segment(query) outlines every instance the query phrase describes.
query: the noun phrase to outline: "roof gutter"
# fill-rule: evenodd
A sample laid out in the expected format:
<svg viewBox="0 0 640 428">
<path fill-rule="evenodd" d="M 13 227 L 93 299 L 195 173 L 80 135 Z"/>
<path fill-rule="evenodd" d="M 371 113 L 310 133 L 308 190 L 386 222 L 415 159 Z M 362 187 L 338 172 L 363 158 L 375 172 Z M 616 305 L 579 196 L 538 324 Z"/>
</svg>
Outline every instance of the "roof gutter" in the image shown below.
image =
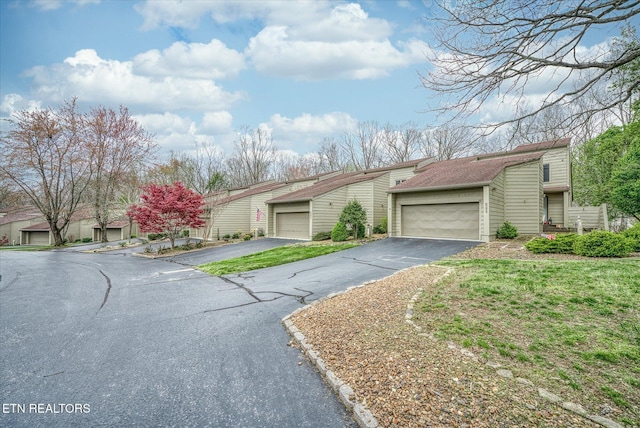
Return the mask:
<svg viewBox="0 0 640 428">
<path fill-rule="evenodd" d="M 417 188 L 389 189 L 386 193 L 408 193 L 413 192 L 436 191 L 447 190 L 464 189 L 481 187 L 486 186 L 491 184 L 491 181 L 484 181 L 482 182 L 470 183 L 435 186 Z"/>
<path fill-rule="evenodd" d="M 292 199 L 282 200 L 269 200 L 264 203 L 267 204 L 274 204 L 287 203 L 306 202 L 313 200 L 313 197 L 309 198 L 309 197 L 305 198 Z"/>
</svg>

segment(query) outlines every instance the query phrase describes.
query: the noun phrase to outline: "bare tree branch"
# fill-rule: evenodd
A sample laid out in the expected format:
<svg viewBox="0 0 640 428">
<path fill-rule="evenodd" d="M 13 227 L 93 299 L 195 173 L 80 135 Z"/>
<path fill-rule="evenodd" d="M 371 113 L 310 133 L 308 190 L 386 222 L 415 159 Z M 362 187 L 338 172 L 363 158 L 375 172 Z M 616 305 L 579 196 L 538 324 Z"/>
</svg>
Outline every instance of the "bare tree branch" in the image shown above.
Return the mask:
<svg viewBox="0 0 640 428">
<path fill-rule="evenodd" d="M 539 0 L 534 2 L 527 0 L 459 0 L 455 2 L 440 0 L 438 5 L 442 13 L 438 15 L 434 34 L 439 43 L 432 57 L 435 68 L 421 76 L 422 85 L 444 99 L 444 103 L 433 109 L 444 114 L 453 114 L 455 121 L 476 112 L 494 98 L 508 103 L 507 96 L 514 98 L 516 110 L 512 118 L 500 121 L 498 125 L 513 122 L 534 116 L 543 110 L 566 105 L 587 94 L 616 76 L 617 72 L 640 62 L 640 45 L 632 30 L 625 35 L 627 42 L 619 44 L 612 50 L 603 49 L 587 56 L 581 46 L 590 34 L 606 25 L 617 27 L 622 31 L 640 12 L 640 0 L 593 0 L 571 1 Z M 611 96 L 601 105 L 586 113 L 608 110 L 635 99 L 640 91 L 640 81 L 631 79 L 625 83 L 624 89 Z M 519 104 L 525 100 L 525 92 L 535 83 L 539 85 L 546 84 L 546 96 L 540 105 L 524 113 Z M 567 87 L 570 81 L 579 81 L 574 87 Z M 551 76 L 556 81 L 544 80 Z"/>
</svg>

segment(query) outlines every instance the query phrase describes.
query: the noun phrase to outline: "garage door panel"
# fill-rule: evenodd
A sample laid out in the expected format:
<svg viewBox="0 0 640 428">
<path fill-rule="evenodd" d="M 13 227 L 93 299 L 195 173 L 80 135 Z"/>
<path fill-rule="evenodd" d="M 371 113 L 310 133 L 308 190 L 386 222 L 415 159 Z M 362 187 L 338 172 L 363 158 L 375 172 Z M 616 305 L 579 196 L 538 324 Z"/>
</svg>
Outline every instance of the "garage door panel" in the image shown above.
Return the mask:
<svg viewBox="0 0 640 428">
<path fill-rule="evenodd" d="M 295 212 L 291 213 L 276 213 L 276 233 L 277 237 L 281 237 L 303 239 L 309 239 L 309 212 Z"/>
<path fill-rule="evenodd" d="M 461 239 L 479 239 L 479 203 L 472 203 L 435 204 L 415 205 L 406 205 L 401 207 L 402 236 Z"/>
<path fill-rule="evenodd" d="M 29 243 L 33 245 L 49 245 L 49 232 L 39 231 L 31 231 L 33 232 L 29 232 Z"/>
</svg>

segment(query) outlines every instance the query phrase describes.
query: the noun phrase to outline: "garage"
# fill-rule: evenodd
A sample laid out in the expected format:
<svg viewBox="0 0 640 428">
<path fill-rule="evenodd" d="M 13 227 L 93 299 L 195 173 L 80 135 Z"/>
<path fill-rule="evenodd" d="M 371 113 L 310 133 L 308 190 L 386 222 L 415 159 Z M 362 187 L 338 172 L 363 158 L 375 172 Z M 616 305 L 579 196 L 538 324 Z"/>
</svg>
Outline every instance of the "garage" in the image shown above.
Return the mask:
<svg viewBox="0 0 640 428">
<path fill-rule="evenodd" d="M 23 243 L 30 245 L 50 245 L 49 236 L 49 231 L 29 231 L 27 232 L 23 232 Z"/>
<path fill-rule="evenodd" d="M 309 239 L 309 212 L 290 212 L 286 213 L 276 213 L 276 236 L 286 238 Z"/>
<path fill-rule="evenodd" d="M 402 205 L 401 210 L 401 236 L 416 237 L 462 239 L 478 240 L 480 236 L 479 217 L 479 202 L 465 203 L 430 204 L 414 205 Z"/>
</svg>

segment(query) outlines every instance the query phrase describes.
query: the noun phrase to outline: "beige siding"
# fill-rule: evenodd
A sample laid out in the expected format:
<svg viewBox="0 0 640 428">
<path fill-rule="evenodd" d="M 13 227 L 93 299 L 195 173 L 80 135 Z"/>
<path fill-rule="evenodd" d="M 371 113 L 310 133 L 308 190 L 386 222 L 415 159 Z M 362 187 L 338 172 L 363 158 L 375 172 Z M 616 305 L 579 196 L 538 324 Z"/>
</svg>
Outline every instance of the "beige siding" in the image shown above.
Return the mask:
<svg viewBox="0 0 640 428">
<path fill-rule="evenodd" d="M 346 188 L 343 187 L 317 197 L 313 202 L 312 225 L 312 235 L 313 235 L 319 232 L 330 232 L 337 222 L 344 207 L 347 200 L 347 193 Z"/>
<path fill-rule="evenodd" d="M 387 216 L 387 202 L 388 178 L 384 176 L 373 181 L 373 192 L 374 192 L 372 216 L 368 218 L 368 222 L 374 227 L 380 224 L 382 218 Z"/>
<path fill-rule="evenodd" d="M 518 228 L 518 233 L 540 234 L 541 228 L 543 208 L 542 175 L 542 163 L 538 162 L 532 162 L 511 167 L 505 169 L 505 203 L 504 218 Z"/>
<path fill-rule="evenodd" d="M 444 191 L 399 193 L 395 195 L 395 205 L 393 209 L 393 223 L 388 226 L 393 229 L 393 236 L 400 236 L 402 231 L 401 218 L 402 220 L 402 205 L 440 204 L 476 202 L 483 203 L 483 191 L 481 187 L 472 189 L 461 189 Z M 480 212 L 479 224 L 484 221 L 484 214 Z"/>
<path fill-rule="evenodd" d="M 347 190 L 346 200 L 343 201 L 342 206 L 343 208 L 350 200 L 357 199 L 365 210 L 367 217 L 367 223 L 372 222 L 374 202 L 373 182 L 371 180 L 365 182 L 348 185 Z"/>
<path fill-rule="evenodd" d="M 490 218 L 489 231 L 490 233 L 489 240 L 494 239 L 498 229 L 505 222 L 504 211 L 504 181 L 505 175 L 503 170 L 491 183 L 489 187 L 489 208 Z"/>
<path fill-rule="evenodd" d="M 549 175 L 550 181 L 543 184 L 550 187 L 562 186 L 570 186 L 570 154 L 568 146 L 555 149 L 551 149 L 544 154 L 542 160 L 543 164 L 549 164 Z"/>
<path fill-rule="evenodd" d="M 576 223 L 578 216 L 582 219 L 583 228 L 609 230 L 606 209 L 606 205 L 601 206 L 591 207 L 569 207 L 569 223 L 566 227 L 576 227 Z"/>
<path fill-rule="evenodd" d="M 564 227 L 564 197 L 563 193 L 555 193 L 547 195 L 548 201 L 547 199 L 548 204 L 547 208 L 548 216 L 554 222 L 552 223 L 559 226 Z"/>
<path fill-rule="evenodd" d="M 249 198 L 233 201 L 220 208 L 215 216 L 212 227 L 212 235 L 216 236 L 218 228 L 220 232 L 220 236 L 236 233 L 239 231 L 245 232 L 249 232 L 250 226 L 248 215 L 250 208 L 249 204 L 250 202 Z"/>
<path fill-rule="evenodd" d="M 248 220 L 252 231 L 258 229 L 266 230 L 268 217 L 268 208 L 265 202 L 273 197 L 272 192 L 265 192 L 251 196 L 249 209 L 246 215 L 249 216 Z M 260 216 L 258 216 L 258 208 L 260 211 Z"/>
<path fill-rule="evenodd" d="M 389 187 L 395 186 L 401 182 L 414 176 L 414 167 L 407 167 L 409 168 L 396 169 L 389 172 Z"/>
</svg>

